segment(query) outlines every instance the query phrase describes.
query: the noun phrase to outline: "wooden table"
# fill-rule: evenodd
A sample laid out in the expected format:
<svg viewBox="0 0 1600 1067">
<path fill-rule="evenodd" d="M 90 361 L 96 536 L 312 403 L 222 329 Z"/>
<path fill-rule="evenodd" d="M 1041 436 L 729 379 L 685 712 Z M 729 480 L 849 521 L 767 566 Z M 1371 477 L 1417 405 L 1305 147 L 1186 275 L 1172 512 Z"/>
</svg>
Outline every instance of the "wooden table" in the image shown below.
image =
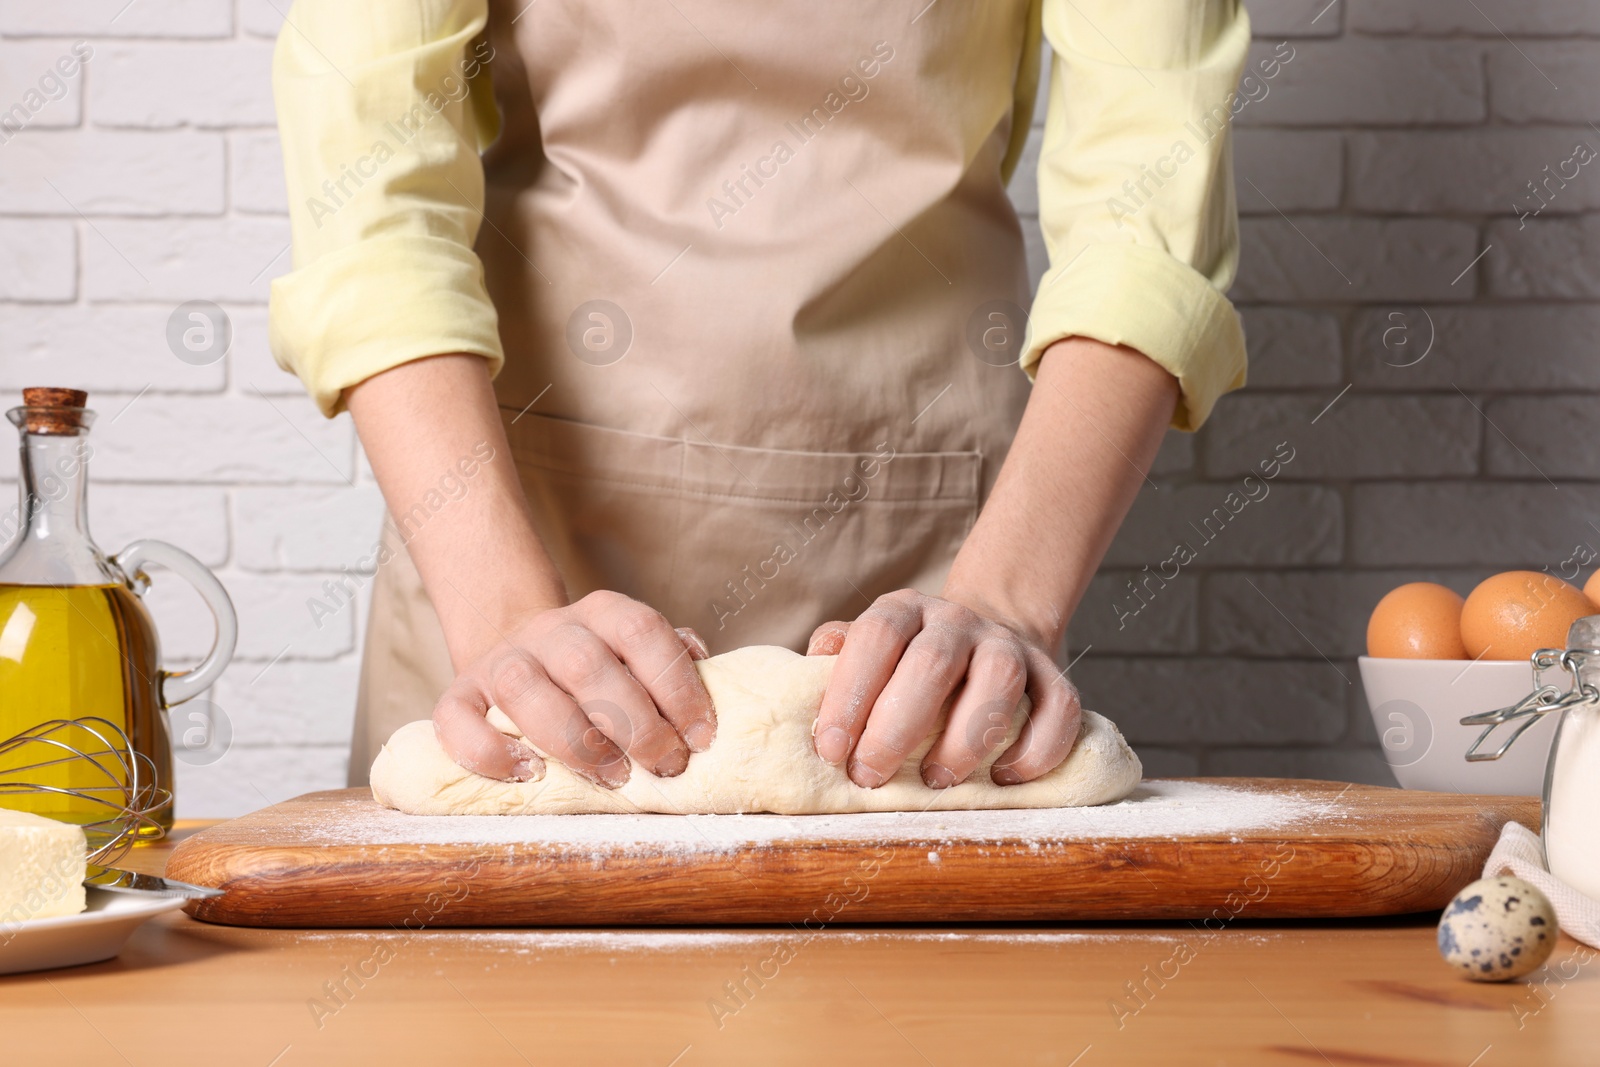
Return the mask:
<svg viewBox="0 0 1600 1067">
<path fill-rule="evenodd" d="M 1539 984 L 1477 985 L 1455 979 L 1436 957 L 1432 916 L 1383 921 L 1253 924 L 1241 919 L 1215 935 L 1180 922 L 1057 926 L 833 928 L 814 935 L 788 929 L 298 931 L 211 927 L 174 912 L 142 927 L 116 961 L 69 970 L 0 978 L 0 1049 L 7 1064 L 247 1065 L 452 1063 L 463 1067 L 580 1062 L 668 1065 L 783 1063 L 961 1064 L 1302 1064 L 1469 1067 L 1600 1062 L 1600 956 L 1565 938 Z M 160 871 L 166 847 L 139 850 L 124 865 Z"/>
</svg>

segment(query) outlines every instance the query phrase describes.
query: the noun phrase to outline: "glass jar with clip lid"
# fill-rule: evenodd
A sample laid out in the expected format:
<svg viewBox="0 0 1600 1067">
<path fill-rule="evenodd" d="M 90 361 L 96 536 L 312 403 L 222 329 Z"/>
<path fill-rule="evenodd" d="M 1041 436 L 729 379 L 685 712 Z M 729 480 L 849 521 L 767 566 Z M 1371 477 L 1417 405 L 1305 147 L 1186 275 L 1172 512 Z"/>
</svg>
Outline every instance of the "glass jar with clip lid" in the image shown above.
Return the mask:
<svg viewBox="0 0 1600 1067">
<path fill-rule="evenodd" d="M 87 466 L 93 451 L 87 438 L 95 414 L 86 408 L 87 394 L 72 389 L 24 389 L 24 404 L 6 413 L 20 433 L 19 504 L 0 520 L 0 654 L 0 742 L 34 734 L 55 721 L 102 720 L 115 726 L 154 770 L 156 789 L 172 789 L 173 761 L 166 709 L 197 696 L 216 681 L 231 657 L 237 637 L 237 619 L 226 591 L 206 567 L 185 551 L 159 541 L 137 540 L 112 557 L 102 552 L 90 537 L 87 513 Z M 148 564 L 166 568 L 193 585 L 216 619 L 216 639 L 209 654 L 191 671 L 162 670 L 155 626 L 141 599 L 149 586 Z M 13 782 L 0 765 L 0 805 L 86 825 L 104 817 L 104 805 L 95 803 L 95 790 L 103 789 L 108 769 L 76 754 L 56 761 L 30 761 L 26 783 Z M 173 822 L 169 793 L 163 805 L 150 813 L 139 831 L 146 838 L 161 837 Z"/>
<path fill-rule="evenodd" d="M 1559 714 L 1544 778 L 1541 834 L 1548 868 L 1554 876 L 1593 899 L 1600 900 L 1600 614 L 1577 619 L 1569 629 L 1566 649 L 1540 649 L 1530 657 L 1536 688 L 1521 701 L 1509 707 L 1465 717 L 1460 723 L 1485 727 L 1466 754 L 1469 761 L 1497 760 L 1545 714 Z M 1511 723 L 1516 725 L 1495 750 L 1481 748 L 1499 725 Z M 1565 688 L 1544 681 L 1545 672 L 1558 669 L 1569 675 L 1570 685 Z"/>
</svg>

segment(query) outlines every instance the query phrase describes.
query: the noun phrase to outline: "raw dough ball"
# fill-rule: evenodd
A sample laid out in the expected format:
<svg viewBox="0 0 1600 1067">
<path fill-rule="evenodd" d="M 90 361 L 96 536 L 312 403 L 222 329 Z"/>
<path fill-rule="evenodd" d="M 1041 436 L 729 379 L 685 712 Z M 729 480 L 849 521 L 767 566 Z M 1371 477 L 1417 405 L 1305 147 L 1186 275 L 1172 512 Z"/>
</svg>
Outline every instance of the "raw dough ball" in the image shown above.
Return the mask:
<svg viewBox="0 0 1600 1067">
<path fill-rule="evenodd" d="M 1084 711 L 1080 733 L 1069 756 L 1056 770 L 1030 783 L 1003 787 L 992 784 L 988 768 L 1020 733 L 1027 702 L 1020 706 L 1004 743 L 963 783 L 945 790 L 929 789 L 920 778 L 920 763 L 933 739 L 918 747 L 891 780 L 875 790 L 854 785 L 841 767 L 828 766 L 814 752 L 811 729 L 836 657 L 803 656 L 778 646 L 753 646 L 700 661 L 697 666 L 716 708 L 718 735 L 708 751 L 692 755 L 684 774 L 662 780 L 635 766 L 626 785 L 611 791 L 580 777 L 544 753 L 548 765 L 542 777 L 518 784 L 475 775 L 456 764 L 440 747 L 430 720 L 409 723 L 395 732 L 372 765 L 371 782 L 375 800 L 392 808 L 420 815 L 618 813 L 730 814 L 735 813 L 821 814 L 866 811 L 1061 807 L 1102 804 L 1122 799 L 1140 782 L 1143 768 L 1114 725 L 1094 712 Z M 498 708 L 490 708 L 489 720 L 505 734 L 522 735 Z"/>
<path fill-rule="evenodd" d="M 1475 981 L 1501 981 L 1526 975 L 1541 966 L 1552 953 L 1560 932 L 1552 905 L 1535 886 L 1510 874 L 1475 881 L 1460 892 L 1444 910 L 1438 929 L 1438 946 L 1444 960 Z"/>
</svg>

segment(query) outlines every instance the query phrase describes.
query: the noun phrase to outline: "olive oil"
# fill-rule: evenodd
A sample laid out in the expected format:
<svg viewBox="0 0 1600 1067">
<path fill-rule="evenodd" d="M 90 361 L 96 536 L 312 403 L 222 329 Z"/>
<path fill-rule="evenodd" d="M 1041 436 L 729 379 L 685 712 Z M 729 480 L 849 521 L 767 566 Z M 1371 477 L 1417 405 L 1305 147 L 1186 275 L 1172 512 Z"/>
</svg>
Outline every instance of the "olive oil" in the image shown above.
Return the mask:
<svg viewBox="0 0 1600 1067">
<path fill-rule="evenodd" d="M 0 584 L 0 738 L 9 737 L 53 719 L 103 718 L 124 729 L 135 750 L 151 757 L 158 786 L 172 789 L 172 753 L 166 717 L 161 704 L 158 647 L 152 620 L 140 600 L 122 584 L 61 586 Z M 81 824 L 106 818 L 106 807 L 63 793 L 39 792 L 0 794 L 0 805 Z M 85 760 L 66 760 L 29 774 L 29 781 L 64 789 L 104 788 L 108 778 Z M 171 801 L 150 816 L 157 825 L 144 828 L 144 837 L 160 837 L 172 824 Z"/>
<path fill-rule="evenodd" d="M 147 538 L 133 541 L 112 557 L 101 551 L 89 534 L 87 468 L 94 451 L 87 437 L 94 419 L 84 391 L 57 387 L 24 388 L 22 405 L 4 413 L 19 432 L 18 507 L 0 515 L 0 741 L 0 805 L 84 824 L 113 820 L 116 831 L 133 830 L 141 841 L 159 840 L 172 825 L 173 753 L 165 711 L 197 696 L 216 682 L 230 660 L 237 638 L 237 618 L 225 589 L 199 560 L 177 547 Z M 207 605 L 216 623 L 216 640 L 210 653 L 191 670 L 160 671 L 156 633 L 141 599 L 150 582 L 150 564 L 188 582 Z M 80 720 L 102 718 L 122 731 L 138 757 L 138 796 L 126 796 L 129 779 L 107 750 L 119 740 L 94 738 Z M 46 738 L 33 733 L 51 722 Z"/>
</svg>

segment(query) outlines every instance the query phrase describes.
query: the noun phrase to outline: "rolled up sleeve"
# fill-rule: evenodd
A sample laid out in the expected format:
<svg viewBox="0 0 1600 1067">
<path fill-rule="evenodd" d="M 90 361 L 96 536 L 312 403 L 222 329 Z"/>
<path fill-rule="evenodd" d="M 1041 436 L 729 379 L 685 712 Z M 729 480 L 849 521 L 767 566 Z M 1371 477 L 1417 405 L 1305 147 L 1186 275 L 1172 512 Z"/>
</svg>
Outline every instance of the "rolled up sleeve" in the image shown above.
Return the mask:
<svg viewBox="0 0 1600 1067">
<path fill-rule="evenodd" d="M 1176 376 L 1182 393 L 1171 424 L 1182 431 L 1198 429 L 1221 394 L 1245 384 L 1246 356 L 1240 318 L 1224 294 L 1233 281 L 1238 261 L 1238 228 L 1231 159 L 1231 109 L 1251 38 L 1248 17 L 1238 0 L 1164 0 L 1159 4 L 1104 0 L 1043 0 L 1043 32 L 1054 51 L 1039 172 L 1040 220 L 1051 264 L 1035 296 L 1022 368 L 1031 375 L 1048 345 L 1072 335 L 1133 347 Z"/>
<path fill-rule="evenodd" d="M 371 4 L 340 0 L 296 0 L 276 43 L 273 78 L 293 238 L 293 271 L 272 281 L 270 300 L 270 344 L 278 364 L 298 376 L 325 415 L 341 410 L 343 389 L 410 360 L 456 351 L 484 356 L 495 374 L 503 362 L 496 317 L 473 246 L 482 218 L 484 183 L 479 151 L 495 134 L 496 117 L 486 68 L 492 52 L 481 35 L 487 18 L 485 0 L 416 0 Z"/>
</svg>

